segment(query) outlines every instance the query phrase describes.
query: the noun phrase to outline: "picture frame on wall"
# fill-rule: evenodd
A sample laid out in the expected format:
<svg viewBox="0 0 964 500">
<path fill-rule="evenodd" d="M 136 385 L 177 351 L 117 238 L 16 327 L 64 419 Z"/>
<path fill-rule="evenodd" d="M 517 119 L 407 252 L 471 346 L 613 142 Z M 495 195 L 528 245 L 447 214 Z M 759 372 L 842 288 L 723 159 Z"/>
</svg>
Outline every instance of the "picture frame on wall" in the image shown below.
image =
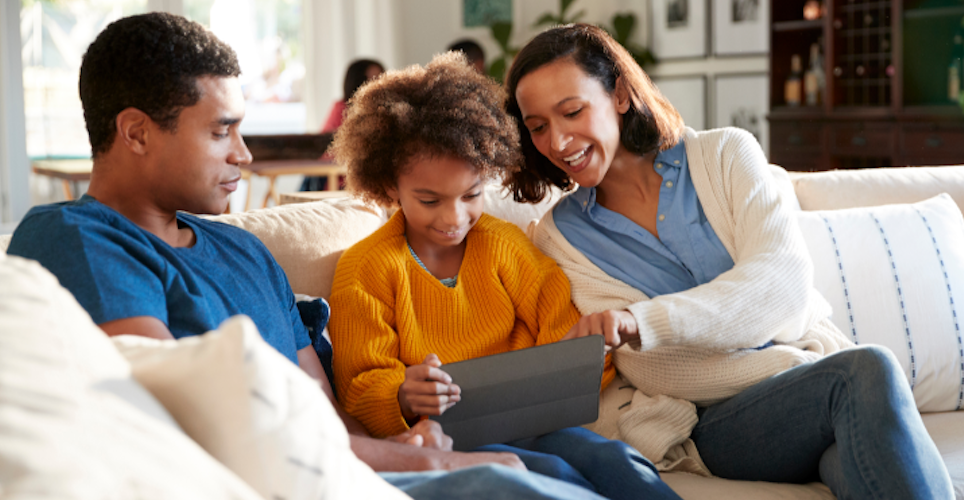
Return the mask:
<svg viewBox="0 0 964 500">
<path fill-rule="evenodd" d="M 512 22 L 512 0 L 462 0 L 463 8 L 462 23 L 463 27 L 486 27 L 495 22 Z"/>
<path fill-rule="evenodd" d="M 699 58 L 707 56 L 707 29 L 708 25 L 707 0 L 652 0 L 650 4 L 651 8 L 652 34 L 652 51 L 659 60 L 666 60 L 690 58 Z"/>
<path fill-rule="evenodd" d="M 678 111 L 687 126 L 699 131 L 707 129 L 707 91 L 706 78 L 703 74 L 693 76 L 679 76 L 654 78 L 654 82 L 660 91 Z"/>
<path fill-rule="evenodd" d="M 769 42 L 768 31 L 770 14 L 768 0 L 713 0 L 713 51 L 716 56 L 735 56 L 765 54 L 769 51 Z"/>
<path fill-rule="evenodd" d="M 714 79 L 714 114 L 713 127 L 732 126 L 745 129 L 753 134 L 769 158 L 769 126 L 767 118 L 769 99 L 769 82 L 767 73 L 753 73 L 747 74 L 717 75 Z"/>
</svg>

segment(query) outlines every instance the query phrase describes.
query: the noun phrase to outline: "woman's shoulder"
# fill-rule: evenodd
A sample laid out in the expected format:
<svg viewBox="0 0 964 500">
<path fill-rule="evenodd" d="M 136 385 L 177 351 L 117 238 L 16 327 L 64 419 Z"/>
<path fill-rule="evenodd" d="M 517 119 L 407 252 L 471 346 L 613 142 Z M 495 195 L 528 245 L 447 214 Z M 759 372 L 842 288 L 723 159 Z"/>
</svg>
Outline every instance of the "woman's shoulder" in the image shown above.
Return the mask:
<svg viewBox="0 0 964 500">
<path fill-rule="evenodd" d="M 688 127 L 683 136 L 684 143 L 688 145 L 693 144 L 698 144 L 704 146 L 743 144 L 753 144 L 758 142 L 755 136 L 747 130 L 736 127 L 723 127 L 719 128 L 700 131 L 696 131 Z"/>
</svg>

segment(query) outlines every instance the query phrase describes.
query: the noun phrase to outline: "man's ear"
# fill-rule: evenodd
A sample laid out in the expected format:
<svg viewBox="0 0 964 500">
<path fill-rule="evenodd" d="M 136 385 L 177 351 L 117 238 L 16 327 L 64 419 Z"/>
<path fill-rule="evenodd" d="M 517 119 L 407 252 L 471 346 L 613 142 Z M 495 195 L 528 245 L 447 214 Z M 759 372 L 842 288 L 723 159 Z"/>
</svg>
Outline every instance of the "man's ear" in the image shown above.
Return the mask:
<svg viewBox="0 0 964 500">
<path fill-rule="evenodd" d="M 120 112 L 115 119 L 115 123 L 117 132 L 115 139 L 132 152 L 139 155 L 146 154 L 151 134 L 158 129 L 150 117 L 142 111 L 133 107 L 129 107 Z"/>
<path fill-rule="evenodd" d="M 617 78 L 615 88 L 613 93 L 613 97 L 617 112 L 622 115 L 626 113 L 630 108 L 631 100 L 625 77 L 621 76 Z"/>
</svg>

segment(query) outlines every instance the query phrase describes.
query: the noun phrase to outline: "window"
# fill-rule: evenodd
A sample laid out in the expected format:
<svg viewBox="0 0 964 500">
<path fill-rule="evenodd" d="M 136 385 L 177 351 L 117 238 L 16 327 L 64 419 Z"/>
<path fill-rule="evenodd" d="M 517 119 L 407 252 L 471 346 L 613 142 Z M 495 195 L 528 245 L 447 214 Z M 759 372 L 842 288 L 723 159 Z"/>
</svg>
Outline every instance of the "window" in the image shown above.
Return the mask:
<svg viewBox="0 0 964 500">
<path fill-rule="evenodd" d="M 247 103 L 246 117 L 241 126 L 242 133 L 249 134 L 305 133 L 306 109 L 303 102 L 305 74 L 304 54 L 301 30 L 302 9 L 300 0 L 184 0 L 185 16 L 208 27 L 222 40 L 229 44 L 237 53 L 242 72 L 240 79 Z"/>
<path fill-rule="evenodd" d="M 32 157 L 89 157 L 90 151 L 78 89 L 79 70 L 83 53 L 99 32 L 111 22 L 121 17 L 146 11 L 147 0 L 63 0 L 57 1 L 21 0 L 21 28 L 24 100 L 26 119 L 27 153 Z"/>
</svg>

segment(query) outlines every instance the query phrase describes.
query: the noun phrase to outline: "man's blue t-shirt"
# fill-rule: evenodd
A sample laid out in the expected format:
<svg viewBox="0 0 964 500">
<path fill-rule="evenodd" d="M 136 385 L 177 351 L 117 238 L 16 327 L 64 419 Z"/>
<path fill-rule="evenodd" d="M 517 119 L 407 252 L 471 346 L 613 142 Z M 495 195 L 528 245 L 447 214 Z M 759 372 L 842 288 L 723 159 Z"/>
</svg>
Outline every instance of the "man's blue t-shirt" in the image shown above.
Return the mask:
<svg viewBox="0 0 964 500">
<path fill-rule="evenodd" d="M 302 321 L 286 276 L 267 249 L 255 236 L 239 228 L 181 213 L 177 215 L 179 226 L 191 228 L 196 236 L 196 243 L 190 248 L 174 248 L 109 207 L 86 195 L 75 201 L 35 207 L 25 217 L 14 233 L 7 253 L 36 260 L 53 273 L 87 311 L 97 324 L 138 316 L 152 316 L 164 322 L 175 338 L 196 335 L 215 329 L 230 316 L 244 314 L 252 319 L 267 342 L 297 365 L 297 350 L 312 344 Z"/>
</svg>

